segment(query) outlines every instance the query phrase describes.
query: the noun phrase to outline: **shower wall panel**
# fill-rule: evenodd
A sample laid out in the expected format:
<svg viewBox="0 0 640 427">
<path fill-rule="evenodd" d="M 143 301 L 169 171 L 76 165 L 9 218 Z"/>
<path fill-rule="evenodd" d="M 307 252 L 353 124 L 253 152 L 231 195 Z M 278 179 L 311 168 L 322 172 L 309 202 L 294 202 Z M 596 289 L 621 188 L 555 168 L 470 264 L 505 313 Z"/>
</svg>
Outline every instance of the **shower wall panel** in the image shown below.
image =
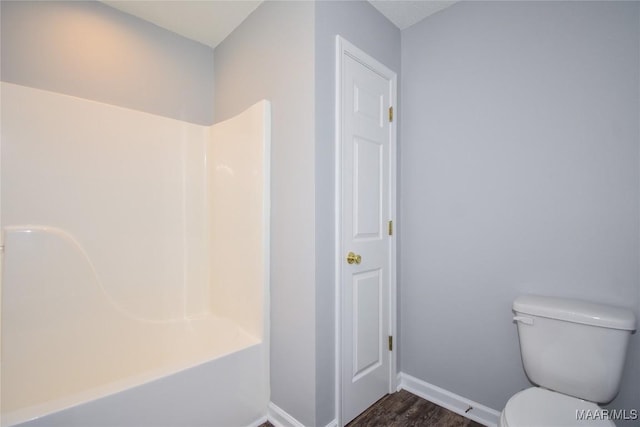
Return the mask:
<svg viewBox="0 0 640 427">
<path fill-rule="evenodd" d="M 208 286 L 205 190 L 205 149 L 209 128 L 110 105 L 2 82 L 2 103 L 2 121 L 2 225 L 47 225 L 65 230 L 74 237 L 89 255 L 101 284 L 121 309 L 133 316 L 149 320 L 168 320 L 208 312 Z"/>
</svg>

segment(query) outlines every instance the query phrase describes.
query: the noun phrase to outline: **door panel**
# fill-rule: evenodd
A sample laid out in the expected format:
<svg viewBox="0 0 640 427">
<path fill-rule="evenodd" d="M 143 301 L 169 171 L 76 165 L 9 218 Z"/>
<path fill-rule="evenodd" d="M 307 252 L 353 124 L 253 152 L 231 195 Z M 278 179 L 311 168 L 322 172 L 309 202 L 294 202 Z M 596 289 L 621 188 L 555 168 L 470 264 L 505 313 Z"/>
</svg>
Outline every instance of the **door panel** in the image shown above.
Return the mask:
<svg viewBox="0 0 640 427">
<path fill-rule="evenodd" d="M 381 339 L 382 331 L 381 313 L 382 293 L 382 273 L 380 269 L 354 274 L 353 290 L 354 294 L 353 299 L 353 326 L 356 339 L 353 343 L 353 369 L 352 378 L 356 381 L 378 367 L 383 363 Z"/>
<path fill-rule="evenodd" d="M 354 113 L 358 114 L 364 118 L 371 120 L 375 123 L 377 122 L 379 127 L 383 127 L 383 124 L 380 119 L 381 118 L 381 114 L 384 108 L 384 97 L 374 91 L 367 90 L 367 88 L 359 87 L 356 82 L 354 89 Z"/>
<path fill-rule="evenodd" d="M 390 353 L 387 347 L 387 337 L 389 333 L 389 297 L 391 240 L 386 231 L 386 225 L 391 216 L 389 199 L 390 183 L 390 152 L 391 130 L 387 113 L 391 101 L 393 86 L 391 81 L 348 55 L 344 55 L 341 82 L 342 87 L 341 174 L 341 246 L 344 256 L 350 251 L 361 256 L 361 262 L 347 263 L 346 258 L 342 259 L 341 281 L 342 321 L 341 336 L 342 422 L 347 423 L 388 392 L 390 387 Z"/>
<path fill-rule="evenodd" d="M 381 239 L 382 235 L 383 181 L 382 165 L 384 156 L 384 146 L 378 142 L 354 137 L 353 157 L 354 161 L 353 167 L 354 183 L 353 223 L 354 239 L 367 239 L 374 238 Z"/>
</svg>

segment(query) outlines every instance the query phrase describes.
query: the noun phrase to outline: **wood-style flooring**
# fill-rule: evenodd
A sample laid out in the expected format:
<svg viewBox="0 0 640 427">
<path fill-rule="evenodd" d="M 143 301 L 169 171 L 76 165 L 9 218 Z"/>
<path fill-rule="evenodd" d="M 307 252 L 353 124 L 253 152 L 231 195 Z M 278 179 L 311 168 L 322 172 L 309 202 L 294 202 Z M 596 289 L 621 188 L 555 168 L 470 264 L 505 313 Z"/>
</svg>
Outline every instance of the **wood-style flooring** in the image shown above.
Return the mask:
<svg viewBox="0 0 640 427">
<path fill-rule="evenodd" d="M 347 427 L 482 427 L 482 425 L 443 408 L 404 390 L 385 396 L 348 424 Z M 274 427 L 268 422 L 259 427 Z"/>
</svg>

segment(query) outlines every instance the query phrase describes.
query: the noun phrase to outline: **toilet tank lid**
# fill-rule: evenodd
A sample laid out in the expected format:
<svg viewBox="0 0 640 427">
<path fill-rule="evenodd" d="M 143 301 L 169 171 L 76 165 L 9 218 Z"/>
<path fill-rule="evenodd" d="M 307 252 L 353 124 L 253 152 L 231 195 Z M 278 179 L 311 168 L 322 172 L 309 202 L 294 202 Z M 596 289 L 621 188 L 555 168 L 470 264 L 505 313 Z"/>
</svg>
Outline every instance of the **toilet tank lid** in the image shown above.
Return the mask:
<svg viewBox="0 0 640 427">
<path fill-rule="evenodd" d="M 634 313 L 630 309 L 573 299 L 534 295 L 524 295 L 516 298 L 513 304 L 513 310 L 518 313 L 533 315 L 571 322 L 615 329 L 628 330 L 632 331 L 636 329 L 636 319 Z"/>
</svg>

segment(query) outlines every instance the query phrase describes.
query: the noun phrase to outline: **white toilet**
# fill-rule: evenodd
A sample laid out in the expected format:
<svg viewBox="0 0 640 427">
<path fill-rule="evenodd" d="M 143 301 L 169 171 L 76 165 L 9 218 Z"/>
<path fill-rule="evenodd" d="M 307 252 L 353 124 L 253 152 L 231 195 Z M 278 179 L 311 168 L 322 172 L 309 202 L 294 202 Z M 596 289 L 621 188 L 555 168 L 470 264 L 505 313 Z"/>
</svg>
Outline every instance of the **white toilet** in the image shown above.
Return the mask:
<svg viewBox="0 0 640 427">
<path fill-rule="evenodd" d="M 523 365 L 528 378 L 537 386 L 521 391 L 510 398 L 501 414 L 499 427 L 585 426 L 615 426 L 614 422 L 604 416 L 597 404 L 610 402 L 618 393 L 629 337 L 636 327 L 636 320 L 633 312 L 627 309 L 569 299 L 529 295 L 519 297 L 513 302 L 514 319 L 517 323 Z"/>
</svg>

